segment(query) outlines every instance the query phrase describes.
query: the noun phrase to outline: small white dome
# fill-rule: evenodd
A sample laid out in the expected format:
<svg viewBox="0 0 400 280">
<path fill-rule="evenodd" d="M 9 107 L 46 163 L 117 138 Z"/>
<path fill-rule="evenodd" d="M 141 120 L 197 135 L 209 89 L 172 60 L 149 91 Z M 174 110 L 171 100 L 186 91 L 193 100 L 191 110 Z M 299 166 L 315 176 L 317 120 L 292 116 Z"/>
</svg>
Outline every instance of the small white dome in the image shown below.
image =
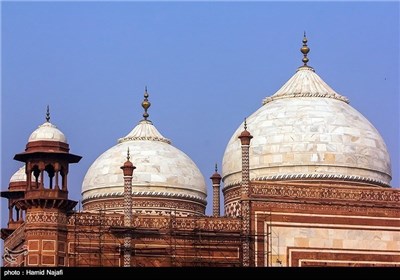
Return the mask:
<svg viewBox="0 0 400 280">
<path fill-rule="evenodd" d="M 204 178 L 195 163 L 184 153 L 170 144 L 170 141 L 162 136 L 150 121 L 146 120 L 142 120 L 128 135 L 120 139 L 118 144 L 108 150 L 98 157 L 90 167 L 85 176 L 82 187 L 82 192 L 83 200 L 100 197 L 115 196 L 123 196 L 124 184 L 123 173 L 120 167 L 126 159 L 128 147 L 130 154 L 130 160 L 136 168 L 133 173 L 132 188 L 133 194 L 145 194 L 151 196 L 167 196 L 174 195 L 196 200 L 205 201 L 207 192 Z"/>
<path fill-rule="evenodd" d="M 67 140 L 65 136 L 56 126 L 49 122 L 45 122 L 45 123 L 39 126 L 30 136 L 28 142 L 41 141 L 56 141 L 60 142 L 67 143 Z"/>
<path fill-rule="evenodd" d="M 19 170 L 15 172 L 10 179 L 10 183 L 19 182 L 26 182 L 27 178 L 26 179 L 25 166 L 24 164 L 22 167 L 18 169 Z"/>
<path fill-rule="evenodd" d="M 265 180 L 320 179 L 324 178 L 346 180 L 358 180 L 386 186 L 390 184 L 391 178 L 391 165 L 389 155 L 384 141 L 374 126 L 360 113 L 348 104 L 348 100 L 334 91 L 317 75 L 311 67 L 305 66 L 299 68 L 296 74 L 279 90 L 271 97 L 264 99 L 263 106 L 247 118 L 247 127 L 253 138 L 250 145 L 250 179 L 257 180 Z M 226 148 L 223 159 L 222 175 L 225 187 L 241 181 L 241 149 L 239 135 L 243 129 L 243 124 L 235 131 Z"/>
</svg>

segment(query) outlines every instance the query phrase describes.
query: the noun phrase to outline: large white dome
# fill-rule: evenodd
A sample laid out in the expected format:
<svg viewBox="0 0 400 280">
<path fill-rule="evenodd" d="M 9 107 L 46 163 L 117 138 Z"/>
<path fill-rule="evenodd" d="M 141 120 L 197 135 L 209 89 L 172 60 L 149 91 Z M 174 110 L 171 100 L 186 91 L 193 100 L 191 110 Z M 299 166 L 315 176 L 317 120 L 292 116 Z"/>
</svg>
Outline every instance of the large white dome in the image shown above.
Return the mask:
<svg viewBox="0 0 400 280">
<path fill-rule="evenodd" d="M 362 181 L 383 186 L 389 186 L 391 179 L 391 165 L 389 155 L 384 141 L 374 126 L 360 113 L 348 104 L 348 100 L 329 87 L 314 71 L 311 67 L 302 66 L 286 84 L 272 96 L 264 100 L 263 106 L 247 118 L 247 128 L 253 137 L 250 146 L 250 180 L 332 179 Z M 241 146 L 238 137 L 243 129 L 242 123 L 232 136 L 226 148 L 223 159 L 222 175 L 225 187 L 241 182 Z"/>
<path fill-rule="evenodd" d="M 136 168 L 133 173 L 132 186 L 133 197 L 138 197 L 142 196 L 151 197 L 160 197 L 179 198 L 196 201 L 205 205 L 207 192 L 204 178 L 200 171 L 193 161 L 183 152 L 171 145 L 170 141 L 162 136 L 150 121 L 146 120 L 142 120 L 126 137 L 119 139 L 119 143 L 108 150 L 98 157 L 90 167 L 84 179 L 82 187 L 82 195 L 84 201 L 100 198 L 114 197 L 123 196 L 124 184 L 123 173 L 120 167 L 126 159 L 128 147 L 130 152 L 130 157 L 132 162 Z"/>
</svg>

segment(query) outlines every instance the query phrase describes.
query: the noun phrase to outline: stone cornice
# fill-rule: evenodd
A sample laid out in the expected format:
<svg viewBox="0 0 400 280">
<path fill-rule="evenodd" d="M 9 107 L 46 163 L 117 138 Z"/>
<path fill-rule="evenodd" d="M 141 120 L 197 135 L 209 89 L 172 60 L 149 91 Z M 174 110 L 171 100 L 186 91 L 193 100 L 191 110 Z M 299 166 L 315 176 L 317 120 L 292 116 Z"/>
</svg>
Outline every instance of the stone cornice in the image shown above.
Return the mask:
<svg viewBox="0 0 400 280">
<path fill-rule="evenodd" d="M 157 192 L 143 191 L 141 192 L 133 192 L 132 195 L 134 197 L 152 197 L 163 198 L 172 199 L 170 198 L 177 199 L 181 199 L 190 200 L 201 203 L 205 205 L 207 204 L 206 200 L 200 197 L 192 195 L 185 194 L 181 194 L 165 192 Z M 109 193 L 97 194 L 86 197 L 82 202 L 82 203 L 86 203 L 88 201 L 96 199 L 105 198 L 119 198 L 123 197 L 123 192 L 112 192 L 114 193 Z"/>
<path fill-rule="evenodd" d="M 47 211 L 36 212 L 32 213 L 28 212 L 26 215 L 26 223 L 29 225 L 38 223 L 47 224 L 52 224 L 59 225 L 66 224 L 66 218 L 65 214 L 57 212 L 52 212 L 47 210 Z"/>
<path fill-rule="evenodd" d="M 272 197 L 277 198 L 292 199 L 296 200 L 305 199 L 317 200 L 327 202 L 325 201 L 351 202 L 361 204 L 359 203 L 381 205 L 400 208 L 399 201 L 400 203 L 400 191 L 393 189 L 367 188 L 353 188 L 331 187 L 309 186 L 279 185 L 266 185 L 262 183 L 257 183 L 253 182 L 251 185 L 251 192 L 253 197 Z"/>
<path fill-rule="evenodd" d="M 344 181 L 359 182 L 373 184 L 379 186 L 390 188 L 390 186 L 382 181 L 377 180 L 369 178 L 358 176 L 345 175 L 327 174 L 285 174 L 281 175 L 264 176 L 252 178 L 251 177 L 250 181 L 265 181 L 298 180 L 337 180 Z M 224 188 L 225 189 L 235 185 L 240 185 L 240 181 L 238 180 L 225 185 Z"/>
<path fill-rule="evenodd" d="M 343 213 L 355 213 L 361 216 L 378 216 L 382 217 L 382 215 L 386 216 L 387 215 L 391 217 L 398 217 L 399 209 L 387 208 L 369 207 L 365 207 L 358 205 L 339 205 L 324 203 L 302 203 L 282 201 L 253 201 L 251 205 L 255 208 L 264 209 L 274 209 L 274 211 L 280 210 L 281 211 L 285 211 L 292 210 L 289 212 L 301 213 L 307 212 L 309 213 L 322 212 L 326 213 L 335 214 L 339 211 Z"/>
<path fill-rule="evenodd" d="M 333 96 L 325 93 L 294 93 L 290 94 L 287 94 L 279 96 L 274 96 L 268 97 L 263 100 L 263 105 L 265 105 L 265 104 L 273 101 L 279 99 L 288 98 L 307 97 L 314 97 L 329 98 L 336 99 L 342 101 L 346 103 L 349 103 L 349 101 L 346 97 L 338 95 Z"/>
<path fill-rule="evenodd" d="M 171 144 L 171 142 L 169 139 L 161 137 L 148 136 L 132 137 L 127 136 L 119 139 L 118 138 L 118 143 L 120 143 L 130 141 L 157 141 L 167 143 L 167 144 Z"/>
<path fill-rule="evenodd" d="M 173 228 L 175 229 L 190 230 L 196 230 L 219 231 L 224 232 L 228 231 L 233 232 L 240 232 L 241 224 L 240 219 L 227 217 L 175 217 L 174 215 L 166 216 L 141 216 L 133 215 L 132 228 L 144 228 L 166 230 Z M 98 225 L 114 227 L 123 226 L 123 215 L 117 215 L 90 213 L 81 212 L 71 215 L 68 219 L 68 226 L 94 226 Z"/>
</svg>

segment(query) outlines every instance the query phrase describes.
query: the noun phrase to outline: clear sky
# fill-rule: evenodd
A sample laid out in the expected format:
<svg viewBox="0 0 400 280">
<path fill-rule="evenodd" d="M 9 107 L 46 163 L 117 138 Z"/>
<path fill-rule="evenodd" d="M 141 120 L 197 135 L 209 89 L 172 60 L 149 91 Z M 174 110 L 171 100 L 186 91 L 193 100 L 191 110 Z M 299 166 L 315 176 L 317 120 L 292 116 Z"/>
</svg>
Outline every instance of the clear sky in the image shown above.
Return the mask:
<svg viewBox="0 0 400 280">
<path fill-rule="evenodd" d="M 98 156 L 117 143 L 117 139 L 129 133 L 142 117 L 143 90 L 147 84 L 152 105 L 149 110 L 149 118 L 163 135 L 172 140 L 173 145 L 187 154 L 196 163 L 206 179 L 209 192 L 207 214 L 211 214 L 212 204 L 210 175 L 214 172 L 214 163 L 221 165 L 223 154 L 230 137 L 246 116 L 250 115 L 261 106 L 262 99 L 275 93 L 295 72 L 302 63 L 300 50 L 303 31 L 307 31 L 310 65 L 335 90 L 350 99 L 350 105 L 363 114 L 380 132 L 391 156 L 393 177 L 392 186 L 399 187 L 399 2 L 195 2 L 6 2 L 2 1 L 1 9 L 1 188 L 6 191 L 11 176 L 23 164 L 13 160 L 14 154 L 23 152 L 29 136 L 45 119 L 46 106 L 50 104 L 51 120 L 67 137 L 72 153 L 84 156 L 79 163 L 70 166 L 69 183 L 70 199 L 81 200 L 81 186 L 86 171 Z M 7 223 L 6 199 L 2 199 L 2 227 Z"/>
</svg>

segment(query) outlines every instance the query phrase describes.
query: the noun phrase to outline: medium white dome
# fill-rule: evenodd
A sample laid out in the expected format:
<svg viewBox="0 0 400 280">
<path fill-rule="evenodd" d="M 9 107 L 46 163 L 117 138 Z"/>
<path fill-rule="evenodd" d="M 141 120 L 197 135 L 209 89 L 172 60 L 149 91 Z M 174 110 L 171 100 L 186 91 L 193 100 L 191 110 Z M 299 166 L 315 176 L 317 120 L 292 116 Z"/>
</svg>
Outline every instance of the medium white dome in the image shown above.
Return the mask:
<svg viewBox="0 0 400 280">
<path fill-rule="evenodd" d="M 26 182 L 27 179 L 25 171 L 25 165 L 24 165 L 18 169 L 11 177 L 10 179 L 10 183 L 21 182 Z"/>
<path fill-rule="evenodd" d="M 82 195 L 84 201 L 91 200 L 98 198 L 114 197 L 123 195 L 124 185 L 123 173 L 121 167 L 126 159 L 127 151 L 129 147 L 131 161 L 136 168 L 133 173 L 132 186 L 133 196 L 170 197 L 171 200 L 175 197 L 200 202 L 205 205 L 207 192 L 204 178 L 200 171 L 193 161 L 183 152 L 171 145 L 170 141 L 162 136 L 150 121 L 146 120 L 142 120 L 128 135 L 123 138 L 119 139 L 118 144 L 108 150 L 98 157 L 90 167 L 85 176 L 82 187 Z"/>
<path fill-rule="evenodd" d="M 247 129 L 253 137 L 250 146 L 250 180 L 259 180 L 330 179 L 361 181 L 379 185 L 388 186 L 391 180 L 391 166 L 389 154 L 384 141 L 374 126 L 360 113 L 348 104 L 348 100 L 334 91 L 317 75 L 311 67 L 304 66 L 299 68 L 295 75 L 279 90 L 272 96 L 264 100 L 263 106 L 247 118 Z M 222 175 L 225 187 L 241 182 L 241 146 L 238 137 L 243 129 L 243 123 L 235 132 L 228 143 L 223 158 Z"/>
</svg>

